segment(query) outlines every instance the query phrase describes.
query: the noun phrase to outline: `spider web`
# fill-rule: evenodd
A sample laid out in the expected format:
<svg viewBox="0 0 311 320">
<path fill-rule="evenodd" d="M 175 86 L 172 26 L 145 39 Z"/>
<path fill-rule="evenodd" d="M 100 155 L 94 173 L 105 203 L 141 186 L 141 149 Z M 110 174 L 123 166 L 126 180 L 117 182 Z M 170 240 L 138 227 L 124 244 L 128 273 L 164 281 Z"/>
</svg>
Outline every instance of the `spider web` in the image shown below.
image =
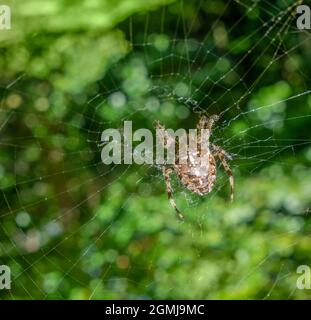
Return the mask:
<svg viewBox="0 0 311 320">
<path fill-rule="evenodd" d="M 295 10 L 300 2 L 280 1 L 275 4 L 259 1 L 193 2 L 178 1 L 143 13 L 133 14 L 116 26 L 126 38 L 126 54 L 112 62 L 101 79 L 74 95 L 59 95 L 56 88 L 52 100 L 71 107 L 64 108 L 48 105 L 51 89 L 46 82 L 29 76 L 27 70 L 2 82 L 1 118 L 1 221 L 0 262 L 10 266 L 12 273 L 12 290 L 0 292 L 7 299 L 39 299 L 182 298 L 260 298 L 309 298 L 309 292 L 296 289 L 296 267 L 301 264 L 311 265 L 309 254 L 310 163 L 311 159 L 310 134 L 306 130 L 310 121 L 311 93 L 308 57 L 310 53 L 310 32 L 297 30 Z M 200 115 L 220 114 L 220 118 L 210 139 L 234 157 L 230 163 L 235 179 L 235 201 L 228 203 L 229 193 L 228 179 L 219 165 L 216 185 L 209 195 L 201 198 L 185 190 L 178 180 L 174 180 L 174 197 L 187 218 L 183 224 L 178 222 L 168 202 L 161 172 L 157 166 L 119 165 L 104 166 L 100 158 L 100 136 L 105 128 L 122 128 L 124 120 L 132 120 L 134 129 L 144 127 L 153 130 L 153 120 L 159 120 L 170 128 L 194 128 Z"/>
</svg>

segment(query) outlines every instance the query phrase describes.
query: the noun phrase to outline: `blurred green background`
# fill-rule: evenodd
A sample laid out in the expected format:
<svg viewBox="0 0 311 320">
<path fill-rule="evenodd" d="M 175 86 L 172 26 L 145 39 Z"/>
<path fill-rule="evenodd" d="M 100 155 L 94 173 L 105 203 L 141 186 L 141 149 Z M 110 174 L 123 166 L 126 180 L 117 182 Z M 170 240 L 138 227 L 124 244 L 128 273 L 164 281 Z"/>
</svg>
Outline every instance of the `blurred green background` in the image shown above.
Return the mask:
<svg viewBox="0 0 311 320">
<path fill-rule="evenodd" d="M 309 299 L 311 290 L 297 290 L 298 265 L 311 265 L 310 211 L 311 177 L 311 134 L 310 57 L 311 51 L 310 32 L 296 30 L 295 1 L 237 1 L 101 0 L 76 1 L 54 0 L 5 1 L 12 8 L 12 30 L 0 30 L 0 263 L 10 266 L 12 273 L 12 290 L 0 290 L 1 299 Z M 184 223 L 178 222 L 169 204 L 160 168 L 153 166 L 104 165 L 100 158 L 100 137 L 103 130 L 109 128 L 122 128 L 124 120 L 132 120 L 134 128 L 153 128 L 153 121 L 159 120 L 170 128 L 194 128 L 200 113 L 218 113 L 222 116 L 213 133 L 212 140 L 233 155 L 232 167 L 236 181 L 234 202 L 230 204 L 228 179 L 220 165 L 215 189 L 206 197 L 198 197 L 185 190 L 175 177 L 174 184 L 175 199 L 187 218 Z"/>
</svg>

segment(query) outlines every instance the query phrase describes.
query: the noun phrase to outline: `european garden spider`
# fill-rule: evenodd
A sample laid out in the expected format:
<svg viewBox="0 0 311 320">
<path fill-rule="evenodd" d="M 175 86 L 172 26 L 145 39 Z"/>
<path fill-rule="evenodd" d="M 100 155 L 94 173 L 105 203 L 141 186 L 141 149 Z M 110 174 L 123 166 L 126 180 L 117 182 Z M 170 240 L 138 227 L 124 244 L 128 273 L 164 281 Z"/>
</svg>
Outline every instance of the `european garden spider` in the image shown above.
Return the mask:
<svg viewBox="0 0 311 320">
<path fill-rule="evenodd" d="M 229 166 L 226 159 L 233 160 L 227 152 L 217 145 L 209 144 L 208 171 L 203 173 L 204 168 L 199 164 L 193 161 L 193 158 L 188 151 L 187 157 L 187 164 L 179 164 L 177 160 L 174 165 L 163 165 L 163 174 L 165 179 L 168 197 L 169 200 L 173 208 L 174 208 L 179 219 L 183 220 L 184 216 L 178 208 L 174 199 L 171 186 L 170 175 L 175 172 L 178 176 L 183 186 L 184 186 L 193 192 L 202 196 L 210 192 L 214 185 L 216 178 L 216 164 L 215 157 L 220 160 L 229 178 L 231 192 L 230 197 L 231 201 L 233 200 L 234 184 L 234 179 L 232 171 Z M 213 115 L 209 117 L 202 116 L 197 125 L 198 132 L 202 129 L 207 129 L 211 135 L 213 124 L 219 119 L 219 115 Z M 164 130 L 164 148 L 167 149 L 167 141 L 173 137 L 168 136 L 163 125 L 161 125 L 159 121 L 155 121 L 155 128 Z M 201 157 L 200 147 L 197 150 L 197 157 Z M 186 138 L 190 139 L 188 133 Z"/>
</svg>

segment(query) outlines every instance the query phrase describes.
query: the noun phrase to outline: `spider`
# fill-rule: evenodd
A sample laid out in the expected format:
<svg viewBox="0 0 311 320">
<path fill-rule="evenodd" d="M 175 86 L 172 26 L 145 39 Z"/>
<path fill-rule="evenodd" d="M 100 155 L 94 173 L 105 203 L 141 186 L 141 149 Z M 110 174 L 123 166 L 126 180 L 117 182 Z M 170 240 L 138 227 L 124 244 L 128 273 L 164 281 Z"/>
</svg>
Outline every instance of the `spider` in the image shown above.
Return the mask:
<svg viewBox="0 0 311 320">
<path fill-rule="evenodd" d="M 227 152 L 217 145 L 209 144 L 208 161 L 208 167 L 202 167 L 202 163 L 195 162 L 193 157 L 188 150 L 187 161 L 181 164 L 177 161 L 172 165 L 163 165 L 163 175 L 165 180 L 168 198 L 171 205 L 175 210 L 178 218 L 183 221 L 184 216 L 177 206 L 172 191 L 170 178 L 172 173 L 176 173 L 180 180 L 183 186 L 195 193 L 202 196 L 209 193 L 212 189 L 215 183 L 216 177 L 216 163 L 215 158 L 218 158 L 221 162 L 229 178 L 230 188 L 230 200 L 233 201 L 234 185 L 234 180 L 233 173 L 226 160 L 232 160 L 232 157 Z M 203 116 L 198 120 L 197 129 L 200 134 L 201 129 L 206 129 L 210 136 L 214 124 L 219 119 L 219 115 L 213 115 L 209 117 Z M 168 142 L 172 142 L 172 137 L 168 135 L 163 125 L 161 125 L 159 121 L 155 121 L 155 129 L 162 129 L 164 134 L 164 143 L 163 147 L 167 150 Z M 198 146 L 196 155 L 200 160 L 201 154 L 201 150 Z M 187 141 L 189 141 L 190 137 L 187 133 Z M 202 171 L 206 168 L 205 172 Z"/>
</svg>

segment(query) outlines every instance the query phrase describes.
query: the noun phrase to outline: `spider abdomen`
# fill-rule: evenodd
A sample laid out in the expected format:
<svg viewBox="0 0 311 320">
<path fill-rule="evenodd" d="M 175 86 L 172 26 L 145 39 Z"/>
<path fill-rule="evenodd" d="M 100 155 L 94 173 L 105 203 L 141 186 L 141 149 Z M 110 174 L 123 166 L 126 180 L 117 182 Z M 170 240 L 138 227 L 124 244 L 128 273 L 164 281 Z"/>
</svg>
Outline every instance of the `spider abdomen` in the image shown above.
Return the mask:
<svg viewBox="0 0 311 320">
<path fill-rule="evenodd" d="M 175 170 L 179 177 L 182 184 L 188 189 L 197 194 L 202 195 L 209 193 L 212 189 L 214 185 L 216 178 L 216 163 L 214 158 L 211 153 L 209 156 L 208 167 L 206 171 L 206 167 L 202 167 L 199 165 L 183 164 L 175 165 Z"/>
</svg>

